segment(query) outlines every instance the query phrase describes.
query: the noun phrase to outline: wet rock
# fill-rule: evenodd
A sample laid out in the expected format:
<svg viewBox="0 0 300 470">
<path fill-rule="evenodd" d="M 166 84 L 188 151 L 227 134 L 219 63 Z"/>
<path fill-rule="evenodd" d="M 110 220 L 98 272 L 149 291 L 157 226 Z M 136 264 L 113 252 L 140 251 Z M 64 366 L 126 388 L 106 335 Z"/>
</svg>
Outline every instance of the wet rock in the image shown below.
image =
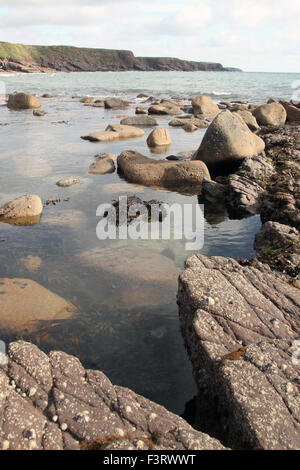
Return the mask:
<svg viewBox="0 0 300 470">
<path fill-rule="evenodd" d="M 164 115 L 178 115 L 182 114 L 180 108 L 176 105 L 166 101 L 152 106 L 148 109 L 148 112 L 151 116 L 151 114 Z"/>
<path fill-rule="evenodd" d="M 256 235 L 255 240 L 254 247 L 260 257 L 259 259 L 267 263 L 275 269 L 278 269 L 285 272 L 294 277 L 300 275 L 300 233 L 296 228 L 270 221 L 263 224 L 263 225 L 259 233 Z"/>
<path fill-rule="evenodd" d="M 0 281 L 0 317 L 2 330 L 11 333 L 24 333 L 25 331 L 30 333 L 36 331 L 46 323 L 50 325 L 71 317 L 76 312 L 76 308 L 65 300 L 32 280 L 26 279 L 12 279 L 2 278 Z"/>
<path fill-rule="evenodd" d="M 84 97 L 86 98 L 82 98 L 80 101 L 81 103 L 88 104 L 93 103 L 95 102 L 95 98 L 91 97 Z"/>
<path fill-rule="evenodd" d="M 104 131 L 100 132 L 96 132 L 88 135 L 81 136 L 81 139 L 86 140 L 93 142 L 108 142 L 118 140 L 120 139 L 118 132 L 108 131 Z"/>
<path fill-rule="evenodd" d="M 24 195 L 0 207 L 0 221 L 18 225 L 36 223 L 39 221 L 43 210 L 42 200 L 36 195 Z"/>
<path fill-rule="evenodd" d="M 103 174 L 112 173 L 116 170 L 115 163 L 116 158 L 113 154 L 105 153 L 101 153 L 95 157 L 98 159 L 93 163 L 90 165 L 89 169 L 89 173 L 92 174 Z"/>
<path fill-rule="evenodd" d="M 164 408 L 125 388 L 112 385 L 108 378 L 100 371 L 85 370 L 78 359 L 63 352 L 50 352 L 49 357 L 32 344 L 19 341 L 8 345 L 8 367 L 0 372 L 0 430 L 2 450 L 76 450 L 83 449 L 106 450 L 110 449 L 137 450 L 224 450 L 219 441 L 193 429 L 181 418 L 169 412 Z M 10 386 L 10 382 L 18 384 L 19 392 Z M 33 397 L 28 392 L 34 388 L 36 392 Z"/>
<path fill-rule="evenodd" d="M 45 116 L 47 113 L 45 111 L 39 110 L 34 110 L 33 113 L 34 116 L 41 117 Z"/>
<path fill-rule="evenodd" d="M 121 121 L 121 125 L 137 126 L 144 127 L 153 127 L 158 125 L 157 121 L 154 117 L 146 115 L 142 116 L 143 115 L 139 116 L 135 116 L 126 118 Z"/>
<path fill-rule="evenodd" d="M 263 186 L 271 176 L 275 174 L 275 169 L 271 159 L 266 157 L 260 156 L 251 158 L 247 158 L 244 160 L 239 168 L 238 173 L 241 176 L 245 176 L 245 177 L 257 182 L 261 182 Z"/>
<path fill-rule="evenodd" d="M 67 178 L 64 178 L 60 180 L 56 183 L 57 186 L 67 188 L 65 187 L 69 187 L 79 183 L 82 182 L 82 178 L 78 177 L 71 177 Z"/>
<path fill-rule="evenodd" d="M 256 119 L 259 125 L 266 126 L 284 126 L 287 118 L 287 114 L 283 106 L 279 103 L 269 103 L 271 104 L 266 104 L 258 107 L 252 111 L 252 112 Z"/>
<path fill-rule="evenodd" d="M 147 109 L 141 107 L 137 107 L 135 111 L 135 114 L 138 115 L 147 115 L 148 113 Z"/>
<path fill-rule="evenodd" d="M 52 94 L 46 93 L 42 95 L 42 99 L 43 98 L 49 99 L 54 97 Z"/>
<path fill-rule="evenodd" d="M 15 110 L 35 109 L 41 107 L 41 103 L 39 99 L 35 96 L 25 93 L 15 93 L 17 94 L 13 94 L 9 95 L 7 104 L 8 108 Z"/>
<path fill-rule="evenodd" d="M 219 426 L 216 434 L 221 435 L 226 445 L 239 449 L 298 449 L 300 444 L 299 423 L 300 410 L 298 377 L 300 370 L 298 365 L 292 361 L 292 352 L 293 342 L 298 339 L 299 324 L 300 293 L 298 289 L 288 285 L 283 277 L 272 272 L 270 268 L 257 262 L 252 266 L 250 262 L 243 266 L 231 259 L 219 257 L 207 258 L 201 255 L 195 255 L 186 262 L 186 270 L 180 275 L 178 297 L 181 328 L 187 350 L 193 364 L 194 376 L 199 390 L 199 408 L 203 407 L 218 419 L 213 422 Z M 204 416 L 199 416 L 202 423 Z"/>
<path fill-rule="evenodd" d="M 210 178 L 209 172 L 205 164 L 199 161 L 179 162 L 174 162 L 163 160 L 154 160 L 132 151 L 125 151 L 117 159 L 119 169 L 122 171 L 126 179 L 130 182 L 146 185 L 152 185 L 162 187 L 178 187 L 184 185 L 193 185 L 197 186 L 201 185 L 203 178 Z"/>
<path fill-rule="evenodd" d="M 194 157 L 195 160 L 201 160 L 210 166 L 215 166 L 227 162 L 238 161 L 248 157 L 253 157 L 262 153 L 265 147 L 263 140 L 251 132 L 241 117 L 228 111 L 223 111 L 216 117 L 207 130 L 200 146 Z"/>
<path fill-rule="evenodd" d="M 192 125 L 198 128 L 207 128 L 209 125 L 210 121 L 202 117 L 202 118 L 197 117 L 193 116 L 186 116 L 188 117 L 184 117 L 176 118 L 169 122 L 169 125 L 173 127 L 184 127 L 188 125 Z"/>
<path fill-rule="evenodd" d="M 111 124 L 107 126 L 105 131 L 93 133 L 88 135 L 80 136 L 84 140 L 88 140 L 94 142 L 107 142 L 116 140 L 129 138 L 140 137 L 144 135 L 144 131 L 138 127 L 123 125 Z"/>
<path fill-rule="evenodd" d="M 255 182 L 241 176 L 233 174 L 229 176 L 228 183 L 228 189 L 227 194 L 228 206 L 229 212 L 232 218 L 241 218 L 245 217 L 259 213 L 262 194 L 264 193 L 264 189 L 260 185 Z"/>
<path fill-rule="evenodd" d="M 185 151 L 183 152 L 179 152 L 179 153 L 175 155 L 171 155 L 165 158 L 168 160 L 173 161 L 187 161 L 191 160 L 195 152 L 196 151 Z"/>
<path fill-rule="evenodd" d="M 218 115 L 220 111 L 218 105 L 215 103 L 213 101 L 210 97 L 206 96 L 197 96 L 199 97 L 195 97 L 192 101 L 193 113 L 196 114 L 200 114 L 210 118 L 214 118 Z"/>
<path fill-rule="evenodd" d="M 147 139 L 147 145 L 150 147 L 164 146 L 168 146 L 172 143 L 169 131 L 167 129 L 163 128 L 155 128 L 150 134 Z"/>
<path fill-rule="evenodd" d="M 134 126 L 124 125 L 110 124 L 106 129 L 106 131 L 111 131 L 116 132 L 119 136 L 120 139 L 140 137 L 144 135 L 144 131 L 143 130 L 139 128 Z"/>
<path fill-rule="evenodd" d="M 114 98 L 109 98 L 104 101 L 104 105 L 105 109 L 127 109 L 129 106 L 129 102 L 120 99 Z"/>
</svg>

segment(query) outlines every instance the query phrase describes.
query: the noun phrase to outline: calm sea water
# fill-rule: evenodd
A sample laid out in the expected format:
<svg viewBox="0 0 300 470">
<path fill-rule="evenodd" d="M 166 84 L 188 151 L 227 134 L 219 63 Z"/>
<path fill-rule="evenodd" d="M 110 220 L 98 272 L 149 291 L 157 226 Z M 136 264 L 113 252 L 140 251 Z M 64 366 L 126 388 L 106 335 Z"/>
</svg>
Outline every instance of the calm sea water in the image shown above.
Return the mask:
<svg viewBox="0 0 300 470">
<path fill-rule="evenodd" d="M 60 349 L 78 356 L 86 366 L 103 370 L 115 384 L 127 386 L 178 413 L 182 412 L 185 404 L 195 393 L 190 364 L 185 353 L 179 327 L 175 288 L 168 303 L 161 301 L 159 292 L 150 296 L 148 292 L 140 292 L 134 283 L 128 286 L 126 303 L 112 281 L 109 285 L 103 272 L 81 267 L 75 255 L 94 248 L 135 249 L 137 262 L 144 249 L 169 258 L 182 270 L 186 258 L 191 255 L 181 240 L 149 241 L 99 241 L 96 236 L 96 210 L 99 204 L 117 199 L 120 194 L 136 195 L 145 200 L 157 199 L 163 202 L 198 205 L 197 195 L 189 196 L 174 192 L 129 185 L 116 173 L 104 176 L 87 174 L 97 152 L 110 152 L 116 155 L 127 149 L 136 150 L 155 159 L 165 158 L 168 154 L 157 155 L 150 153 L 145 140 L 152 129 L 145 129 L 145 137 L 104 144 L 87 142 L 80 139 L 82 134 L 104 130 L 109 123 L 120 123 L 120 114 L 133 115 L 135 103 L 141 103 L 134 97 L 141 92 L 158 97 L 177 96 L 186 98 L 200 93 L 212 95 L 217 100 L 246 100 L 263 103 L 268 97 L 291 99 L 293 83 L 300 78 L 300 74 L 200 73 L 128 73 L 96 73 L 0 76 L 1 94 L 24 90 L 39 95 L 47 92 L 53 94 L 55 98 L 42 100 L 42 108 L 48 113 L 42 118 L 33 117 L 32 111 L 12 112 L 5 106 L 0 107 L 0 205 L 25 193 L 38 194 L 43 200 L 60 199 L 59 205 L 45 207 L 41 223 L 32 227 L 16 227 L 0 223 L 0 277 L 28 278 L 36 281 L 75 304 L 81 313 L 74 318 L 31 335 L 22 332 L 3 338 L 9 340 L 21 336 L 38 344 L 45 350 Z M 206 213 L 204 254 L 247 258 L 253 256 L 253 239 L 260 226 L 259 216 L 241 220 L 229 220 L 224 208 L 219 208 L 216 214 Z M 116 96 L 134 100 L 132 108 L 125 111 L 112 111 L 84 106 L 78 98 L 89 95 L 97 97 Z M 204 129 L 191 134 L 180 129 L 169 127 L 173 144 L 168 153 L 197 149 L 204 134 Z M 69 176 L 83 177 L 82 183 L 66 189 L 56 187 L 57 180 Z M 30 257 L 39 257 L 41 265 L 32 269 L 23 261 Z M 160 126 L 167 127 L 170 117 L 159 117 Z M 4 336 L 0 322 L 0 337 Z"/>
</svg>

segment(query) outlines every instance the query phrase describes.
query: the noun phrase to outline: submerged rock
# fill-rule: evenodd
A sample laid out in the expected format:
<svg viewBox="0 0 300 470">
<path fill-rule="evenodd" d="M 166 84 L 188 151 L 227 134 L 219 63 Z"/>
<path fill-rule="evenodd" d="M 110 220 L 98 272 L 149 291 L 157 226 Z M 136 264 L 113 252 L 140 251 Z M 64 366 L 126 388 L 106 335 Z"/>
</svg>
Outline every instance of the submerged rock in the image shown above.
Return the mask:
<svg viewBox="0 0 300 470">
<path fill-rule="evenodd" d="M 0 207 L 0 222 L 5 222 L 18 225 L 30 225 L 39 222 L 43 209 L 42 200 L 36 195 L 24 195 Z"/>
<path fill-rule="evenodd" d="M 25 93 L 15 93 L 17 94 L 13 94 L 9 95 L 7 104 L 8 108 L 15 110 L 35 109 L 41 107 L 41 103 L 39 99 L 35 96 Z"/>
<path fill-rule="evenodd" d="M 186 450 L 225 450 L 219 441 L 193 429 L 186 421 L 147 399 L 126 388 L 114 386 L 100 370 L 85 370 L 78 359 L 63 352 L 53 351 L 48 355 L 32 344 L 19 341 L 8 345 L 8 366 L 0 370 L 0 430 L 2 450 L 80 450 Z"/>
<path fill-rule="evenodd" d="M 207 130 L 200 146 L 194 157 L 195 160 L 201 160 L 211 166 L 216 166 L 227 162 L 238 161 L 248 157 L 253 157 L 262 153 L 265 147 L 264 141 L 259 137 L 251 132 L 246 124 L 240 116 L 229 111 L 223 111 L 216 117 Z"/>
<path fill-rule="evenodd" d="M 175 188 L 184 185 L 192 185 L 197 186 L 201 185 L 203 178 L 205 177 L 210 179 L 209 171 L 204 163 L 200 161 L 185 161 L 181 162 L 175 161 L 157 160 L 151 159 L 133 151 L 125 151 L 117 159 L 119 169 L 122 171 L 126 179 L 130 182 L 146 185 L 150 185 Z"/>
<path fill-rule="evenodd" d="M 0 315 L 1 329 L 8 333 L 31 333 L 43 327 L 46 322 L 49 326 L 63 320 L 71 317 L 76 311 L 75 307 L 61 297 L 55 294 L 34 281 L 27 279 L 14 279 L 0 278 Z"/>
<path fill-rule="evenodd" d="M 232 259 L 219 257 L 207 258 L 201 255 L 194 255 L 186 263 L 186 270 L 180 275 L 178 297 L 181 328 L 187 350 L 191 359 L 199 394 L 199 411 L 205 409 L 207 414 L 214 416 L 215 434 L 221 436 L 226 445 L 232 446 L 236 449 L 274 449 L 278 450 L 297 449 L 300 445 L 299 420 L 300 416 L 299 385 L 300 364 L 292 361 L 293 342 L 299 339 L 300 323 L 299 315 L 300 303 L 300 290 L 288 285 L 281 275 L 273 273 L 270 268 L 257 262 L 252 266 L 250 262 L 243 266 Z M 204 425 L 206 415 L 200 414 L 199 421 Z"/>
<path fill-rule="evenodd" d="M 107 126 L 106 131 L 112 131 L 118 133 L 120 139 L 139 137 L 143 136 L 145 132 L 141 129 L 137 127 L 128 125 L 124 125 L 120 124 L 119 125 L 115 124 L 111 124 Z"/>
<path fill-rule="evenodd" d="M 88 251 L 76 256 L 76 260 L 82 265 L 101 272 L 107 283 L 115 286 L 114 298 L 121 304 L 129 307 L 147 305 L 159 305 L 167 303 L 174 299 L 174 288 L 176 292 L 176 287 L 179 270 L 173 261 L 167 257 L 155 252 L 127 247 L 115 248 L 96 249 Z"/>
</svg>

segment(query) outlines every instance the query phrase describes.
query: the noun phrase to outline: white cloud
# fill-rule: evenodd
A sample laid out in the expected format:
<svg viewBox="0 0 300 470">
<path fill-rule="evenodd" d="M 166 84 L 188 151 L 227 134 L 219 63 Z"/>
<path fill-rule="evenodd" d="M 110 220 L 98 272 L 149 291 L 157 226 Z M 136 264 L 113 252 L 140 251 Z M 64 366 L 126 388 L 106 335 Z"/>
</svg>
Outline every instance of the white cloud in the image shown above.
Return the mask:
<svg viewBox="0 0 300 470">
<path fill-rule="evenodd" d="M 174 56 L 194 60 L 208 60 L 239 67 L 248 70 L 273 70 L 300 71 L 300 65 L 296 55 L 299 44 L 299 28 L 300 4 L 299 0 L 225 0 L 160 0 L 63 0 L 0 0 L 0 19 L 1 25 L 0 40 L 30 44 L 63 44 L 88 47 L 131 49 L 136 55 L 165 56 Z"/>
</svg>

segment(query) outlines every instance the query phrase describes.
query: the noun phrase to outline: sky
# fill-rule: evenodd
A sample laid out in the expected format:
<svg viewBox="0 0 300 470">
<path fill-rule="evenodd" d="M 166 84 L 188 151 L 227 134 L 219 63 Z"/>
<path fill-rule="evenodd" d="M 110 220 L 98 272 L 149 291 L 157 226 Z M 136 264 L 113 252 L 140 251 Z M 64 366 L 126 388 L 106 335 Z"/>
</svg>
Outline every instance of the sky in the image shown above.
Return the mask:
<svg viewBox="0 0 300 470">
<path fill-rule="evenodd" d="M 51 45 L 68 45 L 88 47 L 132 50 L 136 56 L 153 56 L 176 57 L 189 60 L 219 62 L 226 66 L 239 67 L 246 71 L 287 72 L 300 72 L 300 0 L 125 0 L 0 0 L 0 41 L 28 44 Z"/>
</svg>

